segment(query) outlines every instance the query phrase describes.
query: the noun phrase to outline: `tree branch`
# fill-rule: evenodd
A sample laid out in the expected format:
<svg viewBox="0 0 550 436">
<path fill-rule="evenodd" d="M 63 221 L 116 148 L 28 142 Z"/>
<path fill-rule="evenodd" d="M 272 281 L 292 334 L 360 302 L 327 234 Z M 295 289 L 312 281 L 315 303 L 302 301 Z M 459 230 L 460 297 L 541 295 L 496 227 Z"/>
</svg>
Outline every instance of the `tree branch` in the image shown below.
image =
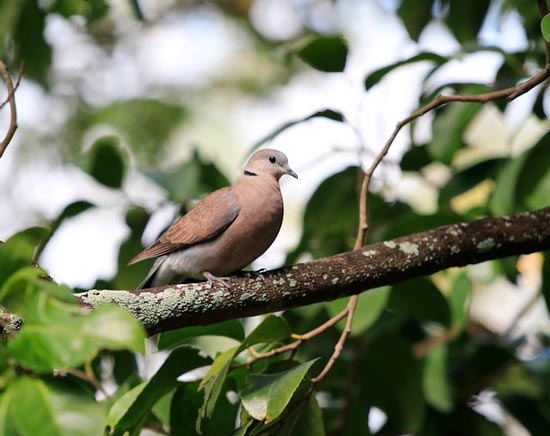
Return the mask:
<svg viewBox="0 0 550 436">
<path fill-rule="evenodd" d="M 12 139 L 17 129 L 17 113 L 15 99 L 15 91 L 19 85 L 22 76 L 24 71 L 24 63 L 22 63 L 15 88 L 12 79 L 8 69 L 4 63 L 0 59 L 0 74 L 5 84 L 8 94 L 6 100 L 9 104 L 10 110 L 10 123 L 7 131 L 4 137 L 0 142 L 0 159 Z M 4 106 L 5 102 L 0 106 L 0 110 Z"/>
<path fill-rule="evenodd" d="M 371 289 L 434 273 L 452 267 L 458 267 L 504 257 L 523 254 L 550 249 L 550 207 L 536 211 L 521 213 L 501 218 L 489 218 L 467 223 L 460 223 L 441 227 L 427 231 L 365 246 L 360 249 L 268 272 L 259 277 L 237 277 L 230 280 L 230 290 L 217 286 L 211 287 L 205 282 L 132 291 L 116 290 L 92 290 L 75 295 L 82 306 L 92 308 L 102 303 L 115 303 L 128 310 L 140 320 L 150 334 L 186 326 L 211 324 L 225 320 L 268 313 L 352 295 Z"/>
</svg>

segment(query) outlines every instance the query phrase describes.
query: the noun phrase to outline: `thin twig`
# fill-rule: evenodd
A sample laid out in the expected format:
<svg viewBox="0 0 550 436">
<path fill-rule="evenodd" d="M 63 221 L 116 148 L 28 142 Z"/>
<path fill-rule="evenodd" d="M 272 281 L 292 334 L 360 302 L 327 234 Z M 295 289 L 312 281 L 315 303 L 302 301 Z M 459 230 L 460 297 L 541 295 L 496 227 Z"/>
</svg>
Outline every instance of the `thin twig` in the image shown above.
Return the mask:
<svg viewBox="0 0 550 436">
<path fill-rule="evenodd" d="M 0 104 L 0 109 L 2 109 L 5 105 L 9 103 L 11 96 L 14 96 L 16 91 L 18 89 L 25 70 L 25 62 L 21 62 L 20 68 L 19 70 L 17 79 L 15 84 L 13 87 L 13 91 L 9 93 L 5 100 Z"/>
<path fill-rule="evenodd" d="M 10 122 L 9 127 L 3 139 L 0 143 L 0 159 L 3 155 L 3 154 L 11 141 L 17 129 L 17 113 L 14 93 L 15 90 L 11 76 L 8 69 L 4 63 L 0 59 L 0 74 L 4 82 L 8 92 L 7 101 L 9 102 L 10 110 Z M 24 64 L 21 64 L 20 77 L 19 75 L 18 84 L 24 68 Z"/>
<path fill-rule="evenodd" d="M 519 322 L 537 303 L 542 296 L 541 292 L 537 290 L 529 299 L 520 309 L 514 317 L 512 321 L 508 327 L 502 332 L 502 336 L 509 336 L 515 328 Z"/>
<path fill-rule="evenodd" d="M 414 120 L 439 107 L 451 102 L 472 102 L 485 103 L 489 101 L 506 98 L 510 101 L 524 94 L 545 81 L 550 77 L 550 47 L 546 42 L 546 63 L 544 68 L 529 79 L 515 86 L 476 95 L 466 95 L 462 94 L 450 95 L 439 95 L 430 102 L 415 111 L 403 120 L 399 121 L 383 148 L 375 158 L 368 170 L 364 173 L 359 198 L 359 224 L 354 249 L 359 249 L 363 245 L 368 228 L 368 193 L 373 174 L 389 151 L 391 146 L 402 128 Z M 342 333 L 328 362 L 319 375 L 312 380 L 314 384 L 318 383 L 328 372 L 341 353 L 347 337 L 351 331 L 354 313 L 357 306 L 358 295 L 352 295 L 346 308 L 347 314 L 346 327 Z M 545 0 L 537 0 L 542 17 L 548 13 L 548 8 Z"/>
<path fill-rule="evenodd" d="M 298 338 L 298 339 L 293 342 L 273 349 L 264 353 L 256 353 L 252 359 L 244 363 L 232 366 L 232 369 L 251 365 L 259 360 L 264 359 L 290 351 L 296 350 L 302 343 L 315 337 L 337 323 L 347 315 L 349 309 L 345 308 L 341 312 L 314 329 L 302 335 L 293 335 Z"/>
<path fill-rule="evenodd" d="M 61 370 L 57 371 L 53 374 L 60 375 L 69 374 L 82 380 L 86 381 L 91 384 L 107 398 L 109 398 L 109 396 L 102 384 L 97 380 L 95 376 L 90 376 L 87 372 L 74 368 L 68 368 Z"/>
</svg>

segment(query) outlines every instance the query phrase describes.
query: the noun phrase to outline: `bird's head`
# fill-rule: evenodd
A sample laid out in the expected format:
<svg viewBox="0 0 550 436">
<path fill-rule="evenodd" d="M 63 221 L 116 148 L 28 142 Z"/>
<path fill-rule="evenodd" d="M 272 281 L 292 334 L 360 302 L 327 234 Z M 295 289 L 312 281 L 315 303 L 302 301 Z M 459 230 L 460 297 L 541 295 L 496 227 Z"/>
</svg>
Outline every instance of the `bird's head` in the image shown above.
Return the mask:
<svg viewBox="0 0 550 436">
<path fill-rule="evenodd" d="M 269 149 L 264 149 L 254 153 L 248 161 L 244 171 L 245 175 L 255 176 L 270 176 L 278 180 L 284 175 L 287 174 L 298 179 L 298 175 L 289 167 L 288 160 L 285 154 L 277 150 Z"/>
</svg>

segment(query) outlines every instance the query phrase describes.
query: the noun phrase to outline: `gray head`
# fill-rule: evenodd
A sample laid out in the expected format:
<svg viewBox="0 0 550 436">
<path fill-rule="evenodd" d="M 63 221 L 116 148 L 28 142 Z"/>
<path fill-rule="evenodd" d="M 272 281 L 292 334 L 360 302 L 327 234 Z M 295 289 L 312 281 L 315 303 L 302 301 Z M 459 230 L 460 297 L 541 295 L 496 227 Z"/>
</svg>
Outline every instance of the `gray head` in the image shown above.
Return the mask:
<svg viewBox="0 0 550 436">
<path fill-rule="evenodd" d="M 245 175 L 270 176 L 274 178 L 278 181 L 283 175 L 287 174 L 295 178 L 298 178 L 297 174 L 289 167 L 288 160 L 285 154 L 277 150 L 271 149 L 263 149 L 252 155 L 245 168 Z"/>
</svg>

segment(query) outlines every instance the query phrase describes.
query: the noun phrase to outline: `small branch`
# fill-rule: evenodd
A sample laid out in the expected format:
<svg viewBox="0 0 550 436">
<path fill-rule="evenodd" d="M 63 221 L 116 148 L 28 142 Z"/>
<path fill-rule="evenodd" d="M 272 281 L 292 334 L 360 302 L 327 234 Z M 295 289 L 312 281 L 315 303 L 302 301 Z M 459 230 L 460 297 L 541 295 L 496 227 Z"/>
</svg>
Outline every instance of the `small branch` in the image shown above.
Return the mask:
<svg viewBox="0 0 550 436">
<path fill-rule="evenodd" d="M 75 295 L 80 304 L 85 307 L 92 308 L 102 303 L 115 303 L 128 310 L 141 320 L 150 334 L 191 325 L 205 325 L 226 320 L 268 313 L 348 296 L 371 289 L 434 273 L 452 267 L 458 267 L 494 259 L 546 250 L 550 249 L 550 207 L 536 211 L 521 213 L 501 218 L 489 218 L 476 221 L 445 226 L 419 233 L 365 246 L 360 249 L 264 273 L 262 277 L 236 277 L 229 280 L 230 290 L 217 286 L 211 287 L 204 282 L 131 291 L 115 290 L 92 290 Z"/>
<path fill-rule="evenodd" d="M 233 369 L 245 366 L 249 366 L 259 360 L 264 359 L 290 351 L 296 350 L 300 345 L 318 335 L 334 325 L 347 316 L 348 312 L 347 308 L 314 329 L 302 335 L 294 335 L 292 336 L 298 339 L 288 344 L 276 348 L 264 353 L 256 353 L 252 359 L 242 364 L 239 364 L 232 367 Z"/>
<path fill-rule="evenodd" d="M 514 330 L 519 322 L 538 302 L 542 296 L 541 292 L 537 291 L 531 297 L 520 309 L 514 317 L 509 326 L 502 332 L 502 336 L 509 336 Z"/>
<path fill-rule="evenodd" d="M 5 64 L 0 59 L 0 74 L 5 84 L 8 94 L 6 101 L 9 103 L 10 109 L 10 122 L 9 127 L 3 139 L 0 143 L 0 159 L 11 141 L 17 129 L 17 112 L 15 100 L 15 88 L 10 74 Z M 24 65 L 22 62 L 19 75 L 16 86 L 19 85 L 24 69 Z M 1 105 L 4 106 L 5 102 Z"/>
<path fill-rule="evenodd" d="M 541 19 L 545 17 L 549 12 L 548 7 L 547 0 L 537 0 L 537 2 Z M 545 41 L 545 62 L 547 68 L 550 64 L 550 44 Z"/>
</svg>

